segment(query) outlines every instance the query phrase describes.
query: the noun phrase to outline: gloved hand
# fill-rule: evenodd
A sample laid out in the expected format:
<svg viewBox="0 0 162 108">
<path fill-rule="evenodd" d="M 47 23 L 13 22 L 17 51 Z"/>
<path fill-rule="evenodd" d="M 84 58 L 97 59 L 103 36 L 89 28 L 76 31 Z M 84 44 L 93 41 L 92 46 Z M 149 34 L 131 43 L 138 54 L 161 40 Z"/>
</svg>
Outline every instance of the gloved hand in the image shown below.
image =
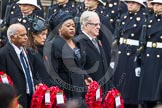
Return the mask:
<svg viewBox="0 0 162 108">
<path fill-rule="evenodd" d="M 136 67 L 135 70 L 135 75 L 136 77 L 140 77 L 141 71 L 141 67 Z"/>
</svg>

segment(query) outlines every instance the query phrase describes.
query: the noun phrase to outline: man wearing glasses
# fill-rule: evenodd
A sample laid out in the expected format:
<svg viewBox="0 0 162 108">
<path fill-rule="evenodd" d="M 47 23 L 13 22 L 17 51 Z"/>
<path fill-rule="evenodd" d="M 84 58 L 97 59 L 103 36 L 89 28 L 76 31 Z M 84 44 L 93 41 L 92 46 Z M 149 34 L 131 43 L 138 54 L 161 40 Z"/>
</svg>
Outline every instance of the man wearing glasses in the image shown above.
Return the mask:
<svg viewBox="0 0 162 108">
<path fill-rule="evenodd" d="M 101 79 L 102 77 L 103 79 L 107 69 L 107 63 L 104 51 L 102 47 L 102 46 L 101 42 L 97 39 L 97 36 L 99 36 L 100 25 L 100 21 L 99 17 L 97 13 L 93 11 L 85 11 L 81 16 L 80 21 L 82 33 L 78 36 L 77 35 L 76 40 L 81 44 L 82 44 L 85 49 L 86 53 L 86 62 L 84 66 L 84 69 L 87 70 L 88 75 L 93 79 L 90 79 L 87 76 L 86 84 L 87 84 L 93 80 L 97 81 L 101 84 L 103 89 L 105 93 L 108 88 L 104 85 L 106 85 L 104 81 L 103 84 L 100 79 Z"/>
</svg>

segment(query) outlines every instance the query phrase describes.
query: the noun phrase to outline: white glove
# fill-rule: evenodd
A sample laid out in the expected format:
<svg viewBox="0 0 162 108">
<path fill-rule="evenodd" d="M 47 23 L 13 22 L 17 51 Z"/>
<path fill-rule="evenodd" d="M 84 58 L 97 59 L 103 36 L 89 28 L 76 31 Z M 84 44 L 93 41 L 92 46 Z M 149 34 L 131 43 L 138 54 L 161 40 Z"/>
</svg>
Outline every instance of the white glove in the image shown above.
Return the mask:
<svg viewBox="0 0 162 108">
<path fill-rule="evenodd" d="M 110 62 L 110 66 L 113 70 L 115 66 L 115 62 Z"/>
<path fill-rule="evenodd" d="M 140 77 L 141 69 L 142 68 L 138 67 L 136 68 L 135 69 L 135 73 L 136 77 Z"/>
</svg>

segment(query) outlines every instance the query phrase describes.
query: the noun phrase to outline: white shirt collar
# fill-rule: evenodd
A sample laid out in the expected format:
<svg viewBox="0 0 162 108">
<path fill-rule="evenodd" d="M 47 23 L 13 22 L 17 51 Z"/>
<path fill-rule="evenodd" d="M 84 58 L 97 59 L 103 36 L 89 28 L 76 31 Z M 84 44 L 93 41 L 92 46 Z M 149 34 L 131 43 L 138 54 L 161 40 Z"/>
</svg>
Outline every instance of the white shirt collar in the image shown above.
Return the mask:
<svg viewBox="0 0 162 108">
<path fill-rule="evenodd" d="M 19 54 L 23 51 L 23 47 L 18 48 L 17 46 L 12 43 L 10 44 L 12 45 L 14 49 L 18 56 L 19 55 L 21 55 Z"/>
<path fill-rule="evenodd" d="M 82 31 L 88 38 L 92 41 L 92 37 L 89 36 L 86 32 Z"/>
</svg>

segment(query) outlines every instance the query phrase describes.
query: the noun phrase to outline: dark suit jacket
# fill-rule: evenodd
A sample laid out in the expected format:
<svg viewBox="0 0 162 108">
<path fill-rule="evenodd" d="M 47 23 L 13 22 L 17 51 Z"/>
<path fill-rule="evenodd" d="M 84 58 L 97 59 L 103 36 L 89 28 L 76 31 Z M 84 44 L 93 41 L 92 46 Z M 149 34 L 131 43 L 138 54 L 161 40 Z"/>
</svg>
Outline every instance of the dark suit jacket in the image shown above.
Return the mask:
<svg viewBox="0 0 162 108">
<path fill-rule="evenodd" d="M 20 95 L 19 102 L 22 106 L 23 104 L 23 108 L 27 108 L 27 100 L 26 89 L 26 85 L 25 76 L 19 60 L 16 53 L 14 49 L 10 43 L 7 43 L 4 47 L 0 49 L 0 71 L 3 71 L 7 73 L 11 78 L 13 82 L 16 89 L 17 89 L 18 95 Z M 29 59 L 29 64 L 31 64 L 30 61 Z M 32 66 L 30 66 L 31 68 L 32 71 Z"/>
<path fill-rule="evenodd" d="M 56 84 L 53 80 L 48 73 L 48 72 L 44 64 L 43 53 L 43 47 L 45 46 L 37 46 L 38 52 L 36 52 L 32 49 L 29 49 L 31 53 L 29 54 L 32 62 L 33 67 L 36 77 L 35 76 L 36 82 L 37 80 L 40 84 L 40 82 L 47 85 L 49 87 L 56 85 Z"/>
<path fill-rule="evenodd" d="M 76 41 L 81 44 L 82 44 L 84 49 L 86 53 L 86 61 L 84 67 L 85 71 L 86 69 L 88 74 L 91 78 L 92 77 L 93 80 L 98 81 L 104 76 L 108 68 L 108 65 L 106 60 L 107 60 L 103 49 L 101 44 L 98 44 L 100 49 L 100 54 L 97 50 L 89 38 L 84 34 L 80 34 L 80 35 L 76 37 Z M 105 91 L 109 88 L 105 88 L 104 86 Z"/>
</svg>

